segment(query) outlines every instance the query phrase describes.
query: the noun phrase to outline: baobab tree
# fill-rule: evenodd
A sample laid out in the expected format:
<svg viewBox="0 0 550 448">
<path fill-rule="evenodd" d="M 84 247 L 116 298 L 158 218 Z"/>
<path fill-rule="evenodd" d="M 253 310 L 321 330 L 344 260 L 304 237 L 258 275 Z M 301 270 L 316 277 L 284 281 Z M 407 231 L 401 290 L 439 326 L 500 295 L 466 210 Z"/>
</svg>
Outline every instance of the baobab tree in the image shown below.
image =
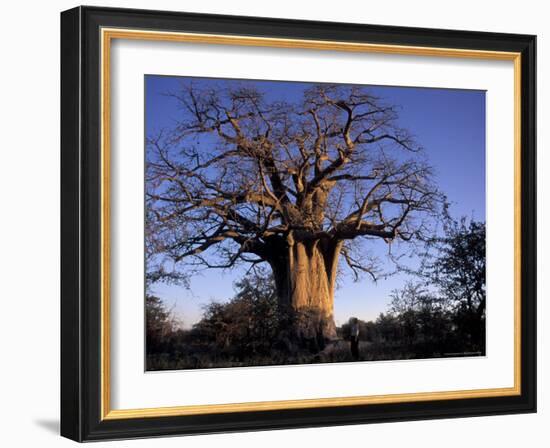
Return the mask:
<svg viewBox="0 0 550 448">
<path fill-rule="evenodd" d="M 341 260 L 357 278 L 361 272 L 376 276 L 379 267 L 368 255 L 368 241 L 373 239 L 410 241 L 421 235 L 429 223 L 440 196 L 432 181 L 432 171 L 410 133 L 397 125 L 397 108 L 372 95 L 366 88 L 357 86 L 313 85 L 294 101 L 275 101 L 249 83 L 211 87 L 185 81 L 179 90 L 170 94 L 181 107 L 181 115 L 174 127 L 147 139 L 146 187 L 148 275 L 151 280 L 180 278 L 201 268 L 232 268 L 238 263 L 269 264 L 275 281 L 280 309 L 306 317 L 309 326 L 327 338 L 334 336 L 333 306 L 335 286 Z"/>
</svg>

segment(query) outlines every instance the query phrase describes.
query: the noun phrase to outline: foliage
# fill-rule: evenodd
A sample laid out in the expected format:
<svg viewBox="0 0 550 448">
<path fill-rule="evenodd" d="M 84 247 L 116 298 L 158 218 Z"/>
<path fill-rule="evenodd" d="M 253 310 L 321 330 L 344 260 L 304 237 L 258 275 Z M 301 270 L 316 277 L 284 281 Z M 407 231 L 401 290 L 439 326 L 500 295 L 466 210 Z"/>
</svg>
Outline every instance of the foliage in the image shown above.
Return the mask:
<svg viewBox="0 0 550 448">
<path fill-rule="evenodd" d="M 211 303 L 205 307 L 202 319 L 194 325 L 191 333 L 195 340 L 209 345 L 214 349 L 241 360 L 247 357 L 269 355 L 272 347 L 277 342 L 280 326 L 280 317 L 278 313 L 277 296 L 272 276 L 263 272 L 247 276 L 235 284 L 237 292 L 234 298 L 226 303 Z"/>
<path fill-rule="evenodd" d="M 458 221 L 451 220 L 447 223 L 445 236 L 434 240 L 431 246 L 436 250 L 426 256 L 419 273 L 426 283 L 433 285 L 438 289 L 438 294 L 446 300 L 448 305 L 453 310 L 453 323 L 461 333 L 461 337 L 465 338 L 480 350 L 485 351 L 486 277 L 486 232 L 485 223 L 462 219 Z"/>
<path fill-rule="evenodd" d="M 167 339 L 172 336 L 177 329 L 177 322 L 169 310 L 167 310 L 161 299 L 152 295 L 147 295 L 145 304 L 146 320 L 146 349 L 147 353 L 153 353 L 164 350 Z"/>
</svg>

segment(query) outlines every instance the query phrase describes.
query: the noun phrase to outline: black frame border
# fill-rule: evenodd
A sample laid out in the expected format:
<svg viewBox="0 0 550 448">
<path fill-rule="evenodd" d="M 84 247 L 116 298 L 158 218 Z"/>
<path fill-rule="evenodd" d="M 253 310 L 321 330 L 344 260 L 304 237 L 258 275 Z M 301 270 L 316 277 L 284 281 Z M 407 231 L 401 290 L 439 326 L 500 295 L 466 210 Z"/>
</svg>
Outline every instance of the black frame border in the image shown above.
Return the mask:
<svg viewBox="0 0 550 448">
<path fill-rule="evenodd" d="M 94 7 L 78 7 L 61 13 L 61 435 L 76 441 L 81 441 L 291 428 L 536 412 L 536 133 L 536 36 L 526 35 L 292 20 Z M 240 35 L 263 37 L 372 43 L 396 45 L 516 52 L 521 55 L 521 395 L 496 397 L 331 407 L 112 420 L 101 420 L 101 269 L 100 107 L 101 101 L 100 66 L 100 27 Z"/>
</svg>

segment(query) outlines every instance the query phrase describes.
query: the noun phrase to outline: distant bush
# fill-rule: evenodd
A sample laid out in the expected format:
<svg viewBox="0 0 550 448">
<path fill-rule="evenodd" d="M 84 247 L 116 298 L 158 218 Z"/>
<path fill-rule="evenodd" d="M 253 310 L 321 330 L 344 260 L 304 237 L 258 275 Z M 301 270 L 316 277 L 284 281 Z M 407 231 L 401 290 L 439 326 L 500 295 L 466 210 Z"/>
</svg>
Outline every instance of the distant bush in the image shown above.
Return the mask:
<svg viewBox="0 0 550 448">
<path fill-rule="evenodd" d="M 278 311 L 277 297 L 273 280 L 270 275 L 250 275 L 236 283 L 237 295 L 227 303 L 211 303 L 204 308 L 203 318 L 194 325 L 190 333 L 195 343 L 200 344 L 206 344 L 217 353 L 222 354 L 240 361 L 253 356 L 269 356 L 273 347 L 277 342 L 280 331 L 280 315 Z"/>
<path fill-rule="evenodd" d="M 169 346 L 168 342 L 173 337 L 176 330 L 176 321 L 170 312 L 165 306 L 161 299 L 152 295 L 147 295 L 146 298 L 146 351 L 148 354 L 153 353 L 158 353 L 166 350 Z"/>
</svg>

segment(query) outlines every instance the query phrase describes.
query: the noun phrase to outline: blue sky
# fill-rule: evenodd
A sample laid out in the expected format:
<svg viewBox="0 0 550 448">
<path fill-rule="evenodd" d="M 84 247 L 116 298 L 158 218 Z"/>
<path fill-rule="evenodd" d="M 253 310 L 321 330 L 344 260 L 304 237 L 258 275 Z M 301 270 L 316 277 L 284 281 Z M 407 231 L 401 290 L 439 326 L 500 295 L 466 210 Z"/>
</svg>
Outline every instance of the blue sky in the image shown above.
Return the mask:
<svg viewBox="0 0 550 448">
<path fill-rule="evenodd" d="M 436 182 L 451 203 L 450 212 L 455 217 L 465 216 L 485 221 L 485 91 L 404 87 L 368 86 L 369 91 L 387 103 L 400 106 L 398 124 L 413 133 L 417 142 L 424 147 L 428 161 L 435 169 Z M 213 301 L 225 301 L 234 295 L 233 282 L 243 276 L 244 268 L 223 272 L 219 270 L 207 271 L 191 280 L 191 289 L 176 286 L 154 285 L 152 289 L 180 319 L 185 327 L 189 327 L 200 318 L 203 304 Z M 349 277 L 345 277 L 335 295 L 335 318 L 338 325 L 346 322 L 351 315 L 367 320 L 373 319 L 386 309 L 391 291 L 404 285 L 407 279 L 405 275 L 396 275 L 374 283 L 367 277 L 356 283 Z M 177 90 L 183 80 L 188 78 L 148 75 L 145 79 L 145 131 L 148 136 L 161 129 L 172 127 L 183 114 L 175 100 L 163 94 Z M 229 86 L 234 83 L 250 83 L 265 94 L 267 100 L 297 101 L 311 84 L 299 82 L 271 81 L 240 81 L 200 78 L 193 78 L 193 83 L 199 87 L 215 84 L 220 87 Z M 385 244 L 374 243 L 373 252 L 381 259 L 387 258 L 387 248 Z"/>
</svg>

